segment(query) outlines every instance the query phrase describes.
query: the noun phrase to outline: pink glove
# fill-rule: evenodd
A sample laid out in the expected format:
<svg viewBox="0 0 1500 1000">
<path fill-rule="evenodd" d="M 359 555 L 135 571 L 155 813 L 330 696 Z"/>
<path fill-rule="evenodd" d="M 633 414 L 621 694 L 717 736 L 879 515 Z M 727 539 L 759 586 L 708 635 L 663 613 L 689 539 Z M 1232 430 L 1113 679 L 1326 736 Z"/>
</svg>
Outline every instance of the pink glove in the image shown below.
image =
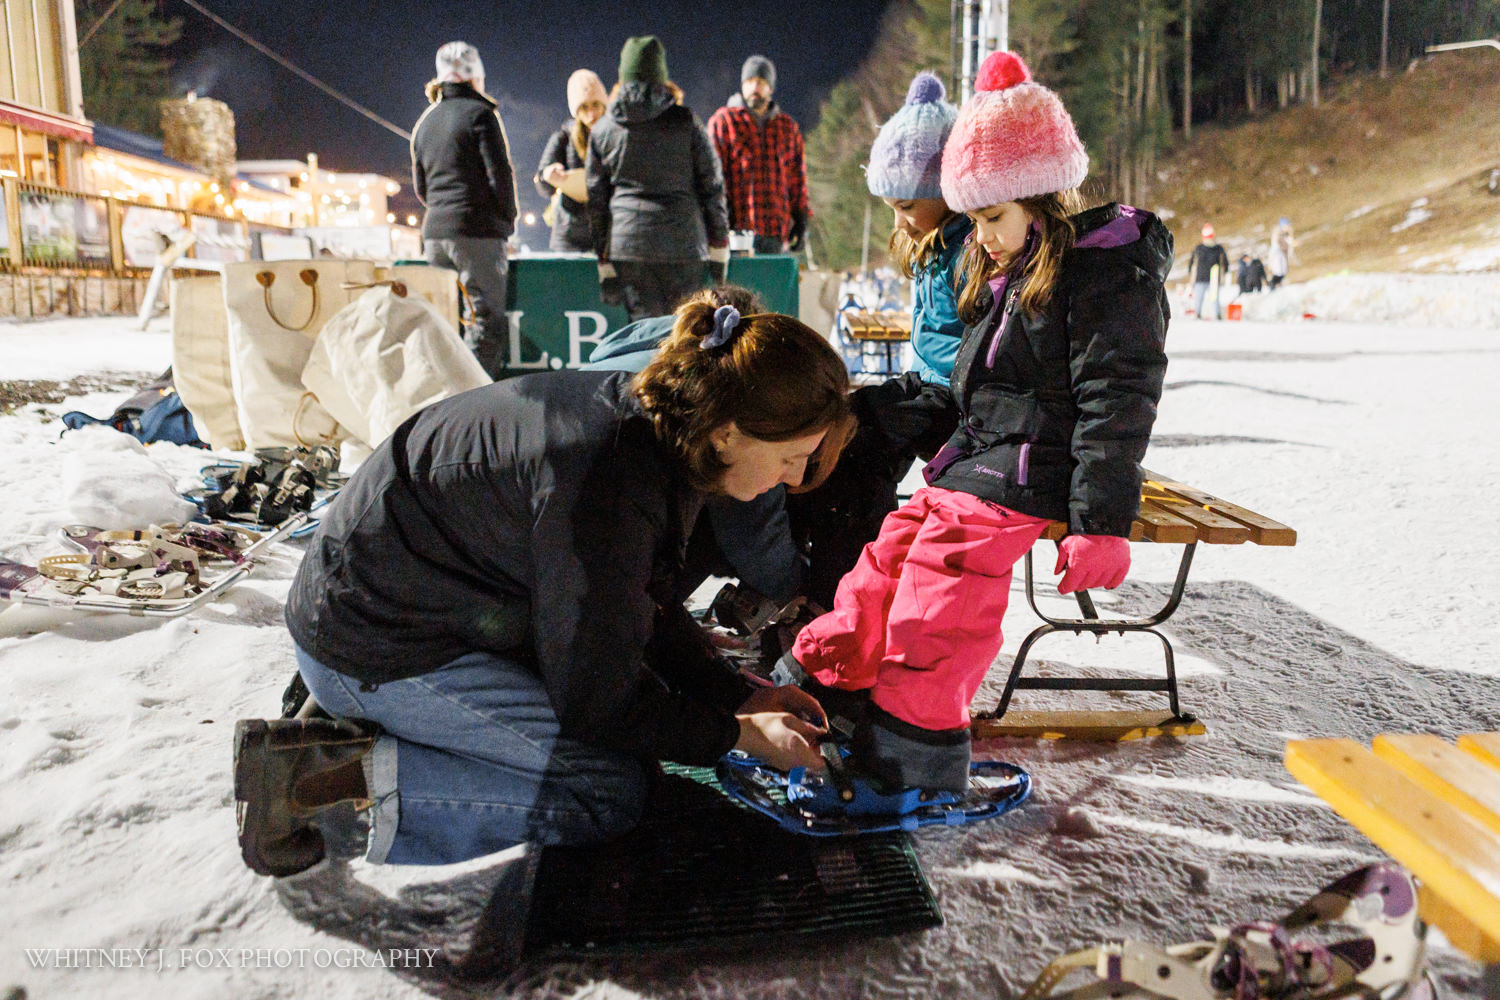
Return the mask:
<svg viewBox="0 0 1500 1000">
<path fill-rule="evenodd" d="M 1068 535 L 1062 539 L 1054 574 L 1066 572 L 1058 585 L 1058 592 L 1065 594 L 1080 590 L 1100 588 L 1111 589 L 1118 587 L 1125 579 L 1130 567 L 1129 542 L 1124 537 L 1099 535 Z"/>
</svg>

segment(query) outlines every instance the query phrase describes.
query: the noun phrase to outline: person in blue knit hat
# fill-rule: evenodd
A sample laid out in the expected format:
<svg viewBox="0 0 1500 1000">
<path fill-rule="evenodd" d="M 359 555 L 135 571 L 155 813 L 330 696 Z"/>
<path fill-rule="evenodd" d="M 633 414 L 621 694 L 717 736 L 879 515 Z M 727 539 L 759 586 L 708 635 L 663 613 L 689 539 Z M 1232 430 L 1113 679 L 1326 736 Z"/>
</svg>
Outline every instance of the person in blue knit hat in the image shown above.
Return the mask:
<svg viewBox="0 0 1500 1000">
<path fill-rule="evenodd" d="M 882 126 L 872 146 L 867 174 L 868 189 L 893 209 L 894 225 L 889 244 L 890 261 L 901 274 L 914 280 L 912 344 L 917 360 L 916 370 L 923 381 L 948 385 L 964 326 L 957 309 L 958 263 L 960 252 L 973 227 L 967 215 L 952 211 L 944 200 L 940 186 L 942 151 L 959 110 L 946 100 L 945 87 L 934 73 L 923 71 L 912 80 L 904 105 Z"/>
<path fill-rule="evenodd" d="M 810 561 L 805 589 L 813 603 L 830 607 L 839 581 L 855 564 L 864 546 L 875 539 L 886 515 L 897 509 L 898 486 L 918 455 L 937 450 L 947 432 L 913 449 L 910 442 L 892 443 L 881 429 L 906 422 L 945 395 L 965 325 L 958 315 L 959 267 L 961 252 L 974 226 L 968 215 L 950 210 L 940 190 L 942 153 L 959 110 L 946 100 L 945 86 L 932 72 L 921 72 L 911 81 L 904 105 L 881 127 L 873 144 L 866 173 L 869 191 L 890 206 L 895 216 L 888 257 L 899 272 L 914 281 L 912 333 L 916 369 L 878 386 L 863 387 L 853 399 L 861 427 L 840 465 L 818 491 L 788 497 L 787 508 L 795 538 L 807 539 Z"/>
</svg>

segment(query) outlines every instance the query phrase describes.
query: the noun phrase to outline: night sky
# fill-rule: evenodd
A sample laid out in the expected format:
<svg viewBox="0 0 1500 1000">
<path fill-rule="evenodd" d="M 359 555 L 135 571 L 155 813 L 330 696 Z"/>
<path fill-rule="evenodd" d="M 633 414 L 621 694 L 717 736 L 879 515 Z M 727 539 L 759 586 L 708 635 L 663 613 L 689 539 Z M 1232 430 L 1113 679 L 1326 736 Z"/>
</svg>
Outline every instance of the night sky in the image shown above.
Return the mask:
<svg viewBox="0 0 1500 1000">
<path fill-rule="evenodd" d="M 439 45 L 458 38 L 476 45 L 486 66 L 486 88 L 498 101 L 511 146 L 523 211 L 540 211 L 544 204 L 530 182 L 547 136 L 567 118 L 565 83 L 573 69 L 595 69 L 608 89 L 615 81 L 620 46 L 630 35 L 655 34 L 663 41 L 672 78 L 686 93 L 685 101 L 703 121 L 738 88 L 741 63 L 755 51 L 769 56 L 778 68 L 776 99 L 809 132 L 827 91 L 858 64 L 871 47 L 886 0 L 789 0 L 783 3 L 719 2 L 715 0 L 658 0 L 648 3 L 609 3 L 589 0 L 476 3 L 362 2 L 355 0 L 198 0 L 203 5 L 335 89 L 407 131 L 427 105 L 421 88 L 434 75 L 433 56 Z M 173 49 L 175 90 L 221 99 L 234 110 L 240 159 L 300 158 L 315 150 L 326 169 L 379 172 L 400 179 L 407 198 L 410 155 L 405 141 L 294 75 L 177 0 L 163 0 L 162 12 L 183 19 L 183 38 Z"/>
</svg>

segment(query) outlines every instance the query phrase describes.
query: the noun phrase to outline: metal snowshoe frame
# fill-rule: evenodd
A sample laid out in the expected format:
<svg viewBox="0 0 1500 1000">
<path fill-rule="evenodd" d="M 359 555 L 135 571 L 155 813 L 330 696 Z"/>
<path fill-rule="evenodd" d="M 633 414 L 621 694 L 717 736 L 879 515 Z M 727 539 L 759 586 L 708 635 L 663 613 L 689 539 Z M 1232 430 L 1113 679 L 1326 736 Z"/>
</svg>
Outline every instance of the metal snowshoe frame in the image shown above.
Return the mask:
<svg viewBox="0 0 1500 1000">
<path fill-rule="evenodd" d="M 238 554 L 233 566 L 192 596 L 172 597 L 131 596 L 131 591 L 109 595 L 103 593 L 91 594 L 85 591 L 69 595 L 49 586 L 37 591 L 27 591 L 24 584 L 7 595 L 9 602 L 38 607 L 62 608 L 154 618 L 169 618 L 178 617 L 214 600 L 253 571 L 261 555 L 272 545 L 313 522 L 312 512 L 297 513 L 266 533 L 245 532 L 256 536 L 256 540 Z"/>
</svg>

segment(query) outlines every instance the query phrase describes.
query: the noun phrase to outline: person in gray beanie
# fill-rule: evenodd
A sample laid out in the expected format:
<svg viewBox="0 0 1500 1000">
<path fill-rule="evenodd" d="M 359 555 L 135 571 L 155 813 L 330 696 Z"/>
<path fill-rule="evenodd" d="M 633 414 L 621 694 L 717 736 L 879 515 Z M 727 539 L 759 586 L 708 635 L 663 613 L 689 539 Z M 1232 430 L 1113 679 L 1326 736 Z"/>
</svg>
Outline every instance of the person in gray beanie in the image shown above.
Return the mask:
<svg viewBox="0 0 1500 1000">
<path fill-rule="evenodd" d="M 484 93 L 484 66 L 476 49 L 466 42 L 456 41 L 443 45 L 435 55 L 436 77 L 426 88 L 430 104 L 412 129 L 411 150 L 414 192 L 426 207 L 422 228 L 424 254 L 429 264 L 457 271 L 469 304 L 465 341 L 489 376 L 499 378 L 505 367 L 507 265 L 506 240 L 513 234 L 517 212 L 517 196 L 505 133 L 493 100 Z"/>
<path fill-rule="evenodd" d="M 776 72 L 773 62 L 763 55 L 751 55 L 742 66 L 740 91 L 711 117 L 707 126 L 722 165 L 731 230 L 753 231 L 755 253 L 799 252 L 804 248 L 809 212 L 803 138 L 797 123 L 774 103 Z"/>
</svg>

